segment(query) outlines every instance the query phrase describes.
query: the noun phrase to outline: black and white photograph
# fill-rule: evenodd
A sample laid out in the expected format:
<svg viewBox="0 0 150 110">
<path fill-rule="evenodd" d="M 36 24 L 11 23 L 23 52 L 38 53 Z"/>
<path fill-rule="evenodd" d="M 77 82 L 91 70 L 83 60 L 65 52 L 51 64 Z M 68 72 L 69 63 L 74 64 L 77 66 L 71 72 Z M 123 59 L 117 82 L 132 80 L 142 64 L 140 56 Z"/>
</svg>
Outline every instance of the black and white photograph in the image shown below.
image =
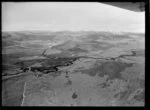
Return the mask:
<svg viewBox="0 0 150 110">
<path fill-rule="evenodd" d="M 76 106 L 77 107 L 110 107 L 114 106 L 133 107 L 145 107 L 145 2 L 27 2 L 1 2 L 2 10 L 2 36 L 1 34 L 2 48 L 2 106 L 23 106 L 21 107 L 30 106 L 46 106 L 50 107 L 54 106 L 59 107 L 63 106 L 68 107 Z"/>
</svg>

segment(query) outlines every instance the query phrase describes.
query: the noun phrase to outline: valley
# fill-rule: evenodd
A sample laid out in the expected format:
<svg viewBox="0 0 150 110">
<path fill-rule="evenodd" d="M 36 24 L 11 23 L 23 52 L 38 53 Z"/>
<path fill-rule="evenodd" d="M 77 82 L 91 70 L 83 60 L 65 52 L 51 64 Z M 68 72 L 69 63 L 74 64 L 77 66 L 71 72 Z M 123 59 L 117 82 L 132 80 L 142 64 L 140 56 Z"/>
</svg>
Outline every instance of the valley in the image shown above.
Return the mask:
<svg viewBox="0 0 150 110">
<path fill-rule="evenodd" d="M 3 57 L 2 64 L 2 105 L 5 106 L 144 106 L 145 94 L 144 95 L 145 87 L 145 34 L 125 33 L 97 32 L 83 31 L 85 32 L 72 32 L 68 31 L 60 32 L 26 32 L 2 32 L 2 59 Z"/>
</svg>

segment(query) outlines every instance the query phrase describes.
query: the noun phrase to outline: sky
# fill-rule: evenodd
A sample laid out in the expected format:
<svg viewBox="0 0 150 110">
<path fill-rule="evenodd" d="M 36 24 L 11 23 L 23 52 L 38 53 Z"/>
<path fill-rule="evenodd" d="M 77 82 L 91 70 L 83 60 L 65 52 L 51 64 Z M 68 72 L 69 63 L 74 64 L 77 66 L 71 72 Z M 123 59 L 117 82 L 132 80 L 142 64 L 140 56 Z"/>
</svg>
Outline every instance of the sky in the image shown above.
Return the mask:
<svg viewBox="0 0 150 110">
<path fill-rule="evenodd" d="M 65 2 L 27 2 L 25 3 L 21 2 L 15 3 L 17 2 L 3 2 L 2 5 L 2 31 L 32 31 L 36 30 L 45 31 L 94 31 L 104 31 L 125 32 L 145 32 L 145 12 L 135 12 L 116 7 L 96 2 L 83 2 L 77 3 L 79 2 L 73 3 L 69 2 L 63 3 Z"/>
</svg>

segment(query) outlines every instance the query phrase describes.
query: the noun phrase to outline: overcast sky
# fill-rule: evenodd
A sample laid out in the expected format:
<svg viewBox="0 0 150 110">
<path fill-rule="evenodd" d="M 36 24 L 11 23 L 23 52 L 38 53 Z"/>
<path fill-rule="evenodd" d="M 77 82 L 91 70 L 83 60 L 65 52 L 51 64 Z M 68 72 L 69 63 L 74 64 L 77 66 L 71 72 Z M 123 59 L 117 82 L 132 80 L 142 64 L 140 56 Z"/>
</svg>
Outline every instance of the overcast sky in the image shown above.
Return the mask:
<svg viewBox="0 0 150 110">
<path fill-rule="evenodd" d="M 33 2 L 25 3 L 8 3 L 10 2 L 4 3 L 3 1 L 2 6 L 2 31 L 17 31 L 32 30 L 61 31 L 66 30 L 77 31 L 81 31 L 85 30 L 86 31 L 90 30 L 95 31 L 101 31 L 130 32 L 144 32 L 145 30 L 145 12 L 135 12 L 108 5 L 103 4 L 99 3 L 90 3 L 86 2 L 82 3 L 65 3 L 53 2 L 49 3 L 43 2 L 37 3 Z"/>
</svg>

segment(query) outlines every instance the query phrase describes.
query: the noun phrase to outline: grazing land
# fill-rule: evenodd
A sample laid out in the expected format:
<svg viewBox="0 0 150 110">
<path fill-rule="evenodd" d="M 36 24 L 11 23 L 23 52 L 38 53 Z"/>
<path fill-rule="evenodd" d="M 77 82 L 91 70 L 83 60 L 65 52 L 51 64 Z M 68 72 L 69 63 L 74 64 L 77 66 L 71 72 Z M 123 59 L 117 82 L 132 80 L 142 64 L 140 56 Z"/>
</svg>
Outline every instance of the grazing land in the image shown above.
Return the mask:
<svg viewBox="0 0 150 110">
<path fill-rule="evenodd" d="M 2 35 L 2 105 L 5 106 L 144 106 L 145 104 L 145 35 L 140 33 L 129 33 L 125 32 L 121 33 L 81 31 L 77 32 L 64 31 L 60 32 L 31 32 L 23 31 L 21 32 L 3 32 Z"/>
</svg>

